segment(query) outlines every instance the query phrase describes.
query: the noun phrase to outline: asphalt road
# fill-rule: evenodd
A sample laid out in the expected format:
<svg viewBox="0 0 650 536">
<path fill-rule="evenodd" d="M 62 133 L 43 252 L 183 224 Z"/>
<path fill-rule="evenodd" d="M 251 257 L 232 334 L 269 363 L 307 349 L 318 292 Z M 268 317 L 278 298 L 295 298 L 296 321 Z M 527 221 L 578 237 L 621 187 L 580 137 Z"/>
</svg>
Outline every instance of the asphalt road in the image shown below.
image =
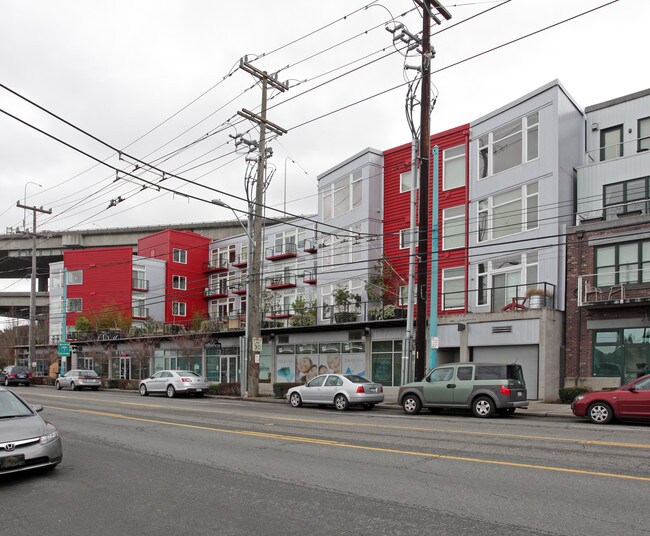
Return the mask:
<svg viewBox="0 0 650 536">
<path fill-rule="evenodd" d="M 211 398 L 171 399 L 118 392 L 70 392 L 35 386 L 14 388 L 30 401 L 45 405 L 42 415 L 58 427 L 63 439 L 64 461 L 53 471 L 0 479 L 1 531 L 7 535 L 178 534 L 352 534 L 503 535 L 562 534 L 581 535 L 650 534 L 647 511 L 650 488 L 650 425 L 639 424 L 594 425 L 578 420 L 519 416 L 481 420 L 468 415 L 407 415 L 391 410 L 338 412 L 334 410 Z"/>
</svg>

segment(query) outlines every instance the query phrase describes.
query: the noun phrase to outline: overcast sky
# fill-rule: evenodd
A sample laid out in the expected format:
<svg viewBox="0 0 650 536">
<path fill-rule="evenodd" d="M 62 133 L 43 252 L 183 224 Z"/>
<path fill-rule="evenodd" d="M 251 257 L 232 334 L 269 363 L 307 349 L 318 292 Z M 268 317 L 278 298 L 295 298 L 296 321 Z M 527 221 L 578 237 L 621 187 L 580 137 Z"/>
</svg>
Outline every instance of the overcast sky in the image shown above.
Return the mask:
<svg viewBox="0 0 650 536">
<path fill-rule="evenodd" d="M 283 94 L 273 93 L 267 118 L 289 131 L 271 144 L 276 171 L 267 193 L 267 204 L 282 210 L 286 179 L 287 212 L 297 215 L 317 212 L 316 176 L 368 146 L 383 150 L 408 142 L 411 137 L 404 116 L 405 87 L 372 97 L 403 83 L 403 57 L 392 48 L 392 36 L 383 27 L 393 16 L 415 34 L 421 30 L 421 19 L 411 0 L 383 0 L 381 5 L 357 0 L 331 0 L 325 3 L 296 0 L 229 2 L 209 0 L 64 0 L 3 0 L 0 21 L 0 83 L 128 155 L 199 184 L 168 177 L 162 186 L 206 200 L 220 198 L 237 208 L 243 208 L 245 159 L 236 153 L 231 135 L 242 134 L 256 140 L 258 132 L 236 114 L 241 108 L 258 111 L 262 94 L 253 77 L 237 67 L 246 54 L 253 65 L 289 82 L 290 90 Z M 650 3 L 646 0 L 512 0 L 508 2 L 476 1 L 445 3 L 454 18 L 433 29 L 433 83 L 439 96 L 431 120 L 432 133 L 467 123 L 556 78 L 583 107 L 650 87 L 646 56 Z M 23 211 L 15 206 L 18 200 L 52 209 L 52 216 L 39 215 L 39 229 L 85 229 L 232 219 L 231 211 L 207 203 L 143 187 L 161 180 L 160 173 L 135 171 L 132 159 L 119 160 L 113 150 L 76 131 L 0 87 L 0 109 L 90 155 L 85 156 L 0 112 L 0 231 L 23 224 Z M 597 10 L 461 64 L 457 62 L 603 5 Z M 149 182 L 116 180 L 115 167 L 134 173 Z"/>
</svg>

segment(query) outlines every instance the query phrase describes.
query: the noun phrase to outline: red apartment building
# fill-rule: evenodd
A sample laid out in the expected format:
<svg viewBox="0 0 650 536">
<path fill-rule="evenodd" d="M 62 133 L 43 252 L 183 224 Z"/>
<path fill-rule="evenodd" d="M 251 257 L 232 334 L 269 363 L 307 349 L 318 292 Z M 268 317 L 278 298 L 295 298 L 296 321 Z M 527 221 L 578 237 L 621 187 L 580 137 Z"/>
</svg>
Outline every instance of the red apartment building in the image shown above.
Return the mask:
<svg viewBox="0 0 650 536">
<path fill-rule="evenodd" d="M 439 149 L 438 172 L 438 228 L 439 232 L 438 261 L 438 314 L 462 313 L 467 309 L 467 294 L 464 287 L 468 268 L 467 248 L 468 164 L 469 125 L 463 125 L 431 136 L 431 148 L 437 145 Z M 409 262 L 411 160 L 412 156 L 411 143 L 384 151 L 384 252 L 387 260 L 398 274 L 394 291 L 400 298 L 400 305 L 406 305 Z M 431 158 L 429 196 L 429 206 L 432 207 L 433 191 L 433 158 Z M 429 245 L 432 240 L 432 215 L 427 223 L 429 231 Z M 429 270 L 428 286 L 431 286 L 431 271 Z"/>
</svg>

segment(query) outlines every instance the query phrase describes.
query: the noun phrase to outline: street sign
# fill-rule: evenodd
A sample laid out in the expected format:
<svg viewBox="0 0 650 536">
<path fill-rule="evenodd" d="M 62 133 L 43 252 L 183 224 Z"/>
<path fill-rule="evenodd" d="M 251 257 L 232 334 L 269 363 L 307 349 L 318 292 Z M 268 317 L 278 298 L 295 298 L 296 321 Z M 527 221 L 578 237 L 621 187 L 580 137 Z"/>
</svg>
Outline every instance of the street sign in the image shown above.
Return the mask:
<svg viewBox="0 0 650 536">
<path fill-rule="evenodd" d="M 71 353 L 70 343 L 66 342 L 59 342 L 58 345 L 58 356 L 61 357 L 70 357 Z"/>
<path fill-rule="evenodd" d="M 252 349 L 254 353 L 260 353 L 262 350 L 263 338 L 261 337 L 253 337 L 252 345 Z"/>
<path fill-rule="evenodd" d="M 431 349 L 438 349 L 439 347 L 439 338 L 437 337 L 431 337 Z"/>
</svg>

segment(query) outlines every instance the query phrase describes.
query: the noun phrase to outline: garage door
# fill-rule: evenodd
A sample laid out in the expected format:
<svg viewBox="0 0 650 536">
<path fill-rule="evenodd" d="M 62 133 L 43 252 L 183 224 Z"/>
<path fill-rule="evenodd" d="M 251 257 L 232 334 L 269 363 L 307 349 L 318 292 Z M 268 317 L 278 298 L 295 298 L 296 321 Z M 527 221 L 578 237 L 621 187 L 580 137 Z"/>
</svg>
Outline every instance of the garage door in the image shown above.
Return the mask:
<svg viewBox="0 0 650 536">
<path fill-rule="evenodd" d="M 475 347 L 473 350 L 473 361 L 477 363 L 493 363 L 504 364 L 517 363 L 521 365 L 524 373 L 524 378 L 526 382 L 528 398 L 534 400 L 538 398 L 538 348 L 535 344 L 528 346 L 490 347 Z"/>
</svg>

